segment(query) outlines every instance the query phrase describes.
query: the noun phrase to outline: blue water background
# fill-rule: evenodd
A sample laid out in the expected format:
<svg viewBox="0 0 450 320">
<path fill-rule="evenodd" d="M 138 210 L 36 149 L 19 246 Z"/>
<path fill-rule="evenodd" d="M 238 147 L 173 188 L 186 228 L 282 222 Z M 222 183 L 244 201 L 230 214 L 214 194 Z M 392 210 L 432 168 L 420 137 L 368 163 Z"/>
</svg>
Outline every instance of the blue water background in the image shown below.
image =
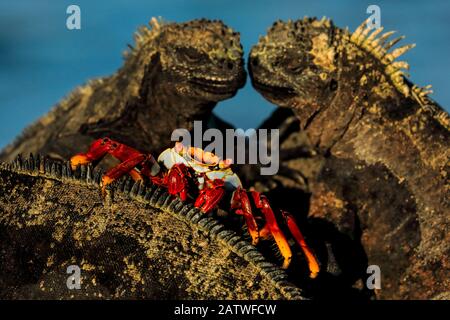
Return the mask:
<svg viewBox="0 0 450 320">
<path fill-rule="evenodd" d="M 53 105 L 74 88 L 91 78 L 110 75 L 122 64 L 122 53 L 126 48 L 127 43 L 132 43 L 132 35 L 138 26 L 147 23 L 152 16 L 160 16 L 169 21 L 185 21 L 196 18 L 222 19 L 225 23 L 239 31 L 246 55 L 251 47 L 276 19 L 296 19 L 305 16 L 330 16 L 339 27 L 347 26 L 353 31 L 367 16 L 366 9 L 371 3 L 381 7 L 381 22 L 386 30 L 396 30 L 407 37 L 404 43 L 416 43 L 417 47 L 403 57 L 411 64 L 411 79 L 419 85 L 432 84 L 435 92 L 433 97 L 447 109 L 450 105 L 450 91 L 448 87 L 450 72 L 450 1 L 323 1 L 280 0 L 276 1 L 257 0 L 191 0 L 149 1 L 125 0 L 115 1 L 17 0 L 1 0 L 0 5 L 0 148 L 4 146 L 28 124 L 48 111 Z M 215 110 L 217 114 L 237 127 L 246 129 L 258 126 L 275 108 L 254 91 L 249 82 L 233 99 L 220 103 Z M 66 30 L 66 7 L 75 3 L 81 7 L 82 29 L 77 31 Z"/>
</svg>

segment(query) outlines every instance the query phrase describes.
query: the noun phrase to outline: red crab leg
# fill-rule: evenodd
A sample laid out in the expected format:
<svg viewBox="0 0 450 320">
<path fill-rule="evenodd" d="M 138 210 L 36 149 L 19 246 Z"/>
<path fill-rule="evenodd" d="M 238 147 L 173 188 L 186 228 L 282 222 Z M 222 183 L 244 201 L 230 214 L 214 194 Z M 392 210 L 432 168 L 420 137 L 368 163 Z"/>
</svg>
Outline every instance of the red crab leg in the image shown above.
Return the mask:
<svg viewBox="0 0 450 320">
<path fill-rule="evenodd" d="M 305 241 L 304 238 L 293 217 L 289 212 L 285 211 L 281 211 L 282 214 L 291 233 L 295 239 L 302 249 L 304 253 L 307 260 L 310 273 L 310 278 L 314 278 L 319 274 L 320 268 L 317 260 L 312 250 L 308 246 Z"/>
<path fill-rule="evenodd" d="M 274 214 L 266 197 L 255 191 L 250 191 L 257 208 L 260 209 L 264 216 L 266 221 L 266 224 L 276 243 L 284 259 L 283 263 L 282 268 L 287 269 L 291 261 L 292 256 L 292 252 L 286 239 L 284 235 L 280 229 L 278 225 Z"/>
<path fill-rule="evenodd" d="M 72 169 L 75 170 L 78 165 L 84 165 L 103 158 L 106 154 L 110 154 L 114 157 L 123 162 L 109 171 L 103 176 L 102 183 L 102 191 L 104 194 L 106 186 L 116 179 L 127 173 L 129 173 L 135 181 L 139 181 L 143 179 L 141 174 L 135 169 L 135 165 L 142 164 L 146 170 L 145 160 L 152 160 L 152 157 L 144 154 L 135 149 L 105 137 L 94 141 L 86 153 L 80 153 L 72 157 L 70 161 Z"/>
<path fill-rule="evenodd" d="M 141 163 L 146 160 L 147 156 L 143 154 L 139 154 L 119 164 L 113 168 L 108 171 L 103 175 L 102 180 L 102 193 L 105 194 L 106 186 L 111 183 L 115 180 L 119 178 L 128 173 L 129 173 L 133 176 L 135 172 L 131 173 L 135 166 Z M 135 175 L 134 177 L 139 178 Z M 143 178 L 139 175 L 141 179 Z"/>
<path fill-rule="evenodd" d="M 202 212 L 207 213 L 215 208 L 224 195 L 225 192 L 224 187 L 224 181 L 220 179 L 215 179 L 213 180 L 207 180 L 204 187 L 200 192 L 195 202 L 195 207 L 200 208 Z"/>
<path fill-rule="evenodd" d="M 176 164 L 172 166 L 172 167 L 164 178 L 164 179 L 162 184 L 166 186 L 170 195 L 180 195 L 181 200 L 184 201 L 187 199 L 187 191 L 188 183 L 187 178 L 188 174 L 187 167 L 183 164 Z"/>
<path fill-rule="evenodd" d="M 80 153 L 74 156 L 70 159 L 72 170 L 76 169 L 78 165 L 84 165 L 100 159 L 104 157 L 110 150 L 111 145 L 111 141 L 107 138 L 102 138 L 104 139 L 99 139 L 94 141 L 91 145 L 89 149 L 86 153 Z"/>
<path fill-rule="evenodd" d="M 108 138 L 102 138 L 94 141 L 91 145 L 86 153 L 80 153 L 74 156 L 70 159 L 72 170 L 75 170 L 78 165 L 83 165 L 88 164 L 97 160 L 101 160 L 106 154 L 110 154 L 114 157 L 121 161 L 125 161 L 142 153 L 135 149 Z"/>
<path fill-rule="evenodd" d="M 231 202 L 231 208 L 235 210 L 235 213 L 244 217 L 247 227 L 249 233 L 252 239 L 252 244 L 255 245 L 259 242 L 259 234 L 258 227 L 252 212 L 250 201 L 247 194 L 245 190 L 239 187 L 234 191 Z"/>
</svg>

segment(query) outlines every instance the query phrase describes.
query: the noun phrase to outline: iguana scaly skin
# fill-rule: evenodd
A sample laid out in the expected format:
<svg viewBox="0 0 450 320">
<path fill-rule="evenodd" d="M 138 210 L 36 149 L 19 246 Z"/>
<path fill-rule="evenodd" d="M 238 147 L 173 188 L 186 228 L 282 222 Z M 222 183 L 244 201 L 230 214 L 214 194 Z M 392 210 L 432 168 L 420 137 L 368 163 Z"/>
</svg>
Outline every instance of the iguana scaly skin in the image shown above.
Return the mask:
<svg viewBox="0 0 450 320">
<path fill-rule="evenodd" d="M 302 299 L 302 291 L 287 281 L 287 274 L 277 266 L 267 261 L 260 252 L 247 241 L 213 217 L 205 215 L 191 204 L 186 204 L 171 196 L 163 189 L 134 182 L 124 179 L 112 185 L 109 190 L 110 196 L 103 200 L 99 192 L 100 173 L 85 165 L 72 172 L 69 164 L 32 156 L 27 159 L 18 158 L 13 164 L 0 163 L 0 298 L 46 299 L 97 298 L 195 299 Z M 69 265 L 78 265 L 81 269 L 82 282 L 80 290 L 69 290 L 66 285 L 69 275 L 66 271 Z"/>
<path fill-rule="evenodd" d="M 390 50 L 402 37 L 388 41 L 393 32 L 381 33 L 382 29 L 368 30 L 364 22 L 354 33 L 335 27 L 329 19 L 306 18 L 298 21 L 277 22 L 250 52 L 249 71 L 254 86 L 265 98 L 279 106 L 291 108 L 299 120 L 300 133 L 291 134 L 290 145 L 299 145 L 293 137 L 302 137 L 300 144 L 309 146 L 320 154 L 315 157 L 286 160 L 285 164 L 308 179 L 308 190 L 312 192 L 310 214 L 329 229 L 317 229 L 321 237 L 329 239 L 334 247 L 337 263 L 341 262 L 342 273 L 350 284 L 359 279 L 365 280 L 367 263 L 381 266 L 382 290 L 376 290 L 380 298 L 429 298 L 449 293 L 450 213 L 449 163 L 450 149 L 449 115 L 427 96 L 428 87 L 420 89 L 408 81 L 403 70 L 408 68 L 407 63 L 395 59 L 413 46 L 410 45 Z M 344 238 L 361 243 L 365 251 L 356 254 L 355 248 L 345 246 Z"/>
<path fill-rule="evenodd" d="M 139 149 L 157 154 L 169 145 L 172 131 L 177 128 L 191 129 L 193 120 L 207 120 L 217 102 L 231 97 L 244 85 L 246 74 L 243 67 L 242 49 L 239 38 L 239 34 L 219 21 L 195 20 L 184 23 L 162 23 L 152 19 L 150 28 L 141 27 L 135 35 L 135 47 L 126 53 L 124 65 L 114 74 L 108 77 L 92 81 L 76 90 L 58 104 L 51 111 L 25 130 L 23 134 L 13 143 L 4 149 L 0 156 L 3 161 L 11 161 L 20 153 L 39 152 L 63 160 L 85 148 L 96 138 L 107 136 Z"/>
</svg>

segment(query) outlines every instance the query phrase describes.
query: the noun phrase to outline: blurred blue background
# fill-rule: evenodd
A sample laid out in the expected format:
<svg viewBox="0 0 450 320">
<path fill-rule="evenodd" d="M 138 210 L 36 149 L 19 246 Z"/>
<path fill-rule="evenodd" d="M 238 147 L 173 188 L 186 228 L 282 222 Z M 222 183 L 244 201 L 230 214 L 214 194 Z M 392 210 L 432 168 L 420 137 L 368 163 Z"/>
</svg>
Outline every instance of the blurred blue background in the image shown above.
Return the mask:
<svg viewBox="0 0 450 320">
<path fill-rule="evenodd" d="M 28 124 L 45 113 L 57 102 L 74 88 L 91 78 L 110 75 L 122 64 L 122 53 L 126 48 L 127 43 L 133 43 L 132 35 L 139 25 L 146 24 L 152 16 L 160 16 L 169 21 L 183 21 L 203 17 L 222 20 L 240 33 L 246 57 L 250 48 L 276 19 L 296 19 L 305 16 L 329 16 L 340 27 L 348 26 L 353 31 L 367 16 L 366 9 L 371 3 L 381 7 L 381 24 L 388 30 L 396 30 L 408 37 L 403 43 L 416 43 L 417 47 L 406 54 L 405 59 L 411 64 L 411 79 L 418 85 L 432 84 L 435 92 L 432 97 L 445 107 L 450 107 L 450 91 L 448 87 L 450 71 L 450 1 L 349 1 L 251 0 L 173 0 L 155 1 L 121 0 L 115 1 L 57 0 L 1 0 L 0 5 L 0 148 L 4 146 Z M 221 102 L 215 110 L 217 114 L 237 127 L 245 129 L 258 126 L 275 108 L 254 91 L 249 82 L 233 99 Z M 81 9 L 82 30 L 66 30 L 66 7 L 71 4 L 78 4 Z"/>
</svg>

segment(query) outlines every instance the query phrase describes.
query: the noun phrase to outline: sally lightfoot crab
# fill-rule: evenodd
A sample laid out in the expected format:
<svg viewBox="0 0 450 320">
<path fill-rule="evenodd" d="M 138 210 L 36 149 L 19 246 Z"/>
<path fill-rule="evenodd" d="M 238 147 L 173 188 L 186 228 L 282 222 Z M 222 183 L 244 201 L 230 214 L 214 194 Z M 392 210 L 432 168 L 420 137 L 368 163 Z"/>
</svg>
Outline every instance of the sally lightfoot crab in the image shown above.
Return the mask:
<svg viewBox="0 0 450 320">
<path fill-rule="evenodd" d="M 169 194 L 179 196 L 183 202 L 190 198 L 195 199 L 194 205 L 206 214 L 216 208 L 227 192 L 231 194 L 230 210 L 236 214 L 243 216 L 253 245 L 257 245 L 260 239 L 264 240 L 273 238 L 283 258 L 282 268 L 288 268 L 292 257 L 292 251 L 285 236 L 278 225 L 276 217 L 266 197 L 258 192 L 244 189 L 239 178 L 231 169 L 231 159 L 222 160 L 214 154 L 195 147 L 187 147 L 178 141 L 173 148 L 168 148 L 160 154 L 157 161 L 152 155 L 139 152 L 135 149 L 108 138 L 104 138 L 94 141 L 87 152 L 78 154 L 70 159 L 73 171 L 79 165 L 94 164 L 109 154 L 122 162 L 104 174 L 101 181 L 102 193 L 105 194 L 106 186 L 127 173 L 136 181 L 143 181 L 145 177 L 155 184 L 163 186 L 168 190 Z M 281 216 L 295 241 L 301 248 L 307 260 L 311 278 L 315 278 L 319 271 L 319 265 L 312 251 L 307 245 L 292 215 L 283 210 Z M 255 208 L 259 209 L 260 213 L 254 213 L 252 209 L 252 203 Z"/>
</svg>

